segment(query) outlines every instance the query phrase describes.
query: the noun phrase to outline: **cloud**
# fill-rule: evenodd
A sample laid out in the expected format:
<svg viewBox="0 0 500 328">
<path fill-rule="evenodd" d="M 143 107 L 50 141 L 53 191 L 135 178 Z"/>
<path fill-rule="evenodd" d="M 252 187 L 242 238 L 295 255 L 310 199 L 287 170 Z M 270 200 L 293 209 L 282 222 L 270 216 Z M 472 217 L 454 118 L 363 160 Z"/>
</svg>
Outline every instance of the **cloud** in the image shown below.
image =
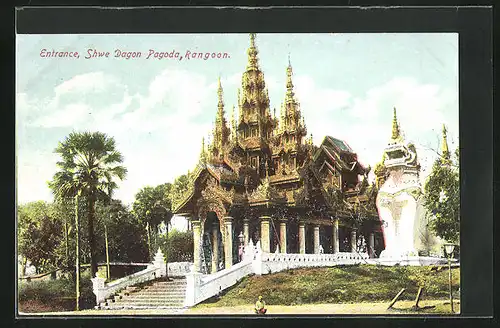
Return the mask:
<svg viewBox="0 0 500 328">
<path fill-rule="evenodd" d="M 216 95 L 217 81 L 207 79 L 199 73 L 176 69 L 165 69 L 150 81 L 146 93 L 130 94 L 126 85 L 122 85 L 116 77 L 99 72 L 79 75 L 55 87 L 51 98 L 32 99 L 26 94 L 17 94 L 18 123 L 40 128 L 64 127 L 76 130 L 90 129 L 104 132 L 115 138 L 118 149 L 125 155 L 124 164 L 128 170 L 127 179 L 120 183 L 115 195 L 126 203 L 131 203 L 138 190 L 144 186 L 170 182 L 176 177 L 193 169 L 198 159 L 201 146 L 201 139 L 210 133 L 216 110 Z M 313 133 L 314 143 L 319 144 L 324 136 L 329 135 L 345 140 L 354 150 L 363 164 L 373 167 L 380 160 L 391 133 L 392 107 L 397 106 L 399 120 L 408 140 L 414 141 L 426 175 L 436 155 L 427 146 L 437 147 L 433 140 L 438 140 L 442 122 L 449 125 L 450 135 L 458 135 L 458 105 L 456 92 L 436 85 L 419 83 L 415 78 L 397 77 L 370 89 L 364 94 L 354 95 L 347 91 L 318 86 L 310 76 L 300 75 L 294 78 L 296 95 L 300 103 L 309 133 Z M 21 201 L 39 199 L 42 194 L 51 195 L 45 182 L 51 179 L 55 171 L 55 160 L 46 160 L 55 145 L 47 145 L 43 155 L 34 156 L 22 150 L 23 161 L 19 161 L 19 196 Z M 241 73 L 220 77 L 225 92 L 224 99 L 232 97 L 241 82 Z M 283 85 L 271 76 L 266 76 L 266 85 L 270 88 L 271 102 L 278 104 L 284 97 L 274 98 L 275 90 L 284 90 Z M 57 140 L 62 140 L 67 132 L 62 131 Z M 98 104 L 92 102 L 93 96 L 100 97 Z"/>
<path fill-rule="evenodd" d="M 397 108 L 398 121 L 407 140 L 415 143 L 422 167 L 422 180 L 426 177 L 436 157 L 436 153 L 432 149 L 438 150 L 441 137 L 441 128 L 443 123 L 447 125 L 449 130 L 449 144 L 458 144 L 458 95 L 457 91 L 434 84 L 424 84 L 411 77 L 395 77 L 383 84 L 373 87 L 361 95 L 355 96 L 344 90 L 337 90 L 318 87 L 310 76 L 300 76 L 295 78 L 296 92 L 306 123 L 309 132 L 313 134 L 314 144 L 320 144 L 325 134 L 345 140 L 358 155 L 360 162 L 373 168 L 381 159 L 390 137 L 392 127 L 393 107 Z"/>
<path fill-rule="evenodd" d="M 42 109 L 38 108 L 37 101 L 30 100 L 27 94 L 18 94 L 18 124 L 22 125 L 28 123 L 20 117 L 26 117 L 26 113 L 38 111 L 47 114 L 30 123 L 29 127 L 44 128 L 65 127 L 72 130 L 98 130 L 114 137 L 117 142 L 117 147 L 125 156 L 124 164 L 129 170 L 127 179 L 119 184 L 116 196 L 127 202 L 131 202 L 136 192 L 146 185 L 154 185 L 170 181 L 193 168 L 198 158 L 202 137 L 211 131 L 211 124 L 198 119 L 205 111 L 212 111 L 215 118 L 216 107 L 210 101 L 217 84 L 209 83 L 202 75 L 182 70 L 164 70 L 150 81 L 147 93 L 130 95 L 126 87 L 120 85 L 114 77 L 101 74 L 87 74 L 78 76 L 55 87 L 53 98 L 46 100 L 50 105 Z M 45 182 L 51 179 L 56 167 L 42 160 L 34 162 L 40 170 L 40 176 L 36 179 L 32 172 L 34 167 L 27 164 L 32 155 L 21 150 L 24 156 L 28 159 L 19 165 L 19 175 L 24 177 L 20 199 L 31 199 L 31 191 L 47 189 Z M 93 94 L 99 92 L 112 90 L 121 92 L 121 97 L 117 102 L 101 107 L 92 106 L 84 101 L 86 95 Z M 74 95 L 74 102 L 62 104 L 62 97 L 71 93 Z M 96 88 L 88 88 L 89 81 L 99 81 Z M 55 145 L 48 145 L 44 151 L 47 157 Z M 63 139 L 66 134 L 61 134 L 59 140 Z"/>
</svg>

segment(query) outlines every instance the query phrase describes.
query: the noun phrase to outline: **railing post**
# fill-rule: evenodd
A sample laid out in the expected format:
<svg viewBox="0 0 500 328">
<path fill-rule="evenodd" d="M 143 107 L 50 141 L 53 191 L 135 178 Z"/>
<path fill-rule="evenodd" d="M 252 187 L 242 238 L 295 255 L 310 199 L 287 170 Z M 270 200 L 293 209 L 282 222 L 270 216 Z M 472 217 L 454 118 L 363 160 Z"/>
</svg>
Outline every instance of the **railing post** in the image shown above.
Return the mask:
<svg viewBox="0 0 500 328">
<path fill-rule="evenodd" d="M 197 296 L 199 295 L 199 291 L 202 273 L 196 271 L 194 264 L 190 273 L 186 273 L 186 290 L 184 306 L 189 307 L 193 306 L 197 304 Z"/>
<path fill-rule="evenodd" d="M 262 275 L 262 250 L 260 246 L 260 240 L 257 244 L 255 255 L 253 260 L 252 263 L 253 270 L 256 275 Z"/>
<path fill-rule="evenodd" d="M 105 289 L 106 291 L 105 282 L 105 278 L 104 278 L 97 276 L 96 277 L 91 279 L 93 286 L 93 291 L 96 297 L 96 305 L 99 306 L 99 304 L 105 300 Z"/>
<path fill-rule="evenodd" d="M 157 278 L 160 277 L 166 276 L 166 269 L 167 271 L 166 264 L 164 255 L 162 252 L 160 248 L 158 248 L 158 250 L 154 258 L 153 264 L 157 270 Z"/>
</svg>

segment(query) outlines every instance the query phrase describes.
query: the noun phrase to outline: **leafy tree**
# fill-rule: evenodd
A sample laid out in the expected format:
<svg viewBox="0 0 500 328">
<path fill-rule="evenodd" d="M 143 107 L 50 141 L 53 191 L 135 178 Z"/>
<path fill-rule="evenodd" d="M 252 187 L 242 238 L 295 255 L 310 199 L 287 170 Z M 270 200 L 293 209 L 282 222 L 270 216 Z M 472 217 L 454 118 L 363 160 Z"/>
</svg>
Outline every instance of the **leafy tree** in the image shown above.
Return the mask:
<svg viewBox="0 0 500 328">
<path fill-rule="evenodd" d="M 43 201 L 38 201 L 18 206 L 18 251 L 25 259 L 30 261 L 35 266 L 37 273 L 58 268 L 62 260 L 54 250 L 62 243 L 63 239 L 62 229 L 63 223 L 59 220 L 55 214 L 52 205 Z"/>
<path fill-rule="evenodd" d="M 445 159 L 441 158 L 436 161 L 433 166 L 432 171 L 427 180 L 424 188 L 425 192 L 424 197 L 424 205 L 430 215 L 430 228 L 440 237 L 450 242 L 457 243 L 459 239 L 460 217 L 460 186 L 458 166 L 459 152 L 457 148 L 452 159 Z"/>
<path fill-rule="evenodd" d="M 109 189 L 116 186 L 115 178 L 123 180 L 127 172 L 126 168 L 120 165 L 124 161 L 121 153 L 117 151 L 114 139 L 101 132 L 87 132 L 79 133 L 73 132 L 54 150 L 63 159 L 56 164 L 60 170 L 54 175 L 53 180 L 48 183 L 58 200 L 70 198 L 80 194 L 86 205 L 87 222 L 91 268 L 91 277 L 95 276 L 97 269 L 94 229 L 95 213 L 95 204 L 98 199 L 106 196 Z"/>
<path fill-rule="evenodd" d="M 193 242 L 193 234 L 190 232 L 182 232 L 174 229 L 167 235 L 163 235 L 159 237 L 159 245 L 165 255 L 166 253 L 168 257 L 167 260 L 170 262 L 188 262 L 193 260 L 194 245 Z"/>
<path fill-rule="evenodd" d="M 97 240 L 97 246 L 100 251 L 99 260 L 104 260 L 105 254 L 103 251 L 105 248 L 104 227 L 106 227 L 109 241 L 109 256 L 112 261 L 127 262 L 143 262 L 147 255 L 147 246 L 144 241 L 146 237 L 141 223 L 128 209 L 120 200 L 112 200 L 110 204 L 103 202 L 96 203 L 96 212 L 99 224 L 96 229 L 97 235 L 101 237 Z"/>
<path fill-rule="evenodd" d="M 170 195 L 172 187 L 171 183 L 167 183 L 152 187 L 145 187 L 138 192 L 135 197 L 135 201 L 133 204 L 133 212 L 145 228 L 147 232 L 149 254 L 151 259 L 153 252 L 153 246 L 156 248 L 158 245 L 157 238 L 159 225 L 163 222 L 166 224 L 167 228 L 173 215 L 171 211 L 171 199 Z M 154 245 L 152 244 L 151 239 L 153 239 Z"/>
</svg>

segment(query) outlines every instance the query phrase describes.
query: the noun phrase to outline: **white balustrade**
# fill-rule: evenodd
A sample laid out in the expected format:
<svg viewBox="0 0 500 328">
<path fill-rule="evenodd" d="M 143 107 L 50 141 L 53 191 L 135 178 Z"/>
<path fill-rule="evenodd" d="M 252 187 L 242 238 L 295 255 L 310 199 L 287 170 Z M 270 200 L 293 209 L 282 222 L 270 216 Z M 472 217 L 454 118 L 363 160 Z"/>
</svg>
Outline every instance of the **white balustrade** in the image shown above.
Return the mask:
<svg viewBox="0 0 500 328">
<path fill-rule="evenodd" d="M 185 306 L 192 306 L 216 295 L 227 288 L 232 286 L 244 277 L 253 273 L 253 260 L 249 259 L 246 259 L 241 262 L 231 266 L 231 267 L 209 275 L 203 275 L 198 272 L 191 272 L 186 275 L 187 281 L 186 291 Z"/>
<path fill-rule="evenodd" d="M 105 299 L 126 288 L 134 285 L 152 280 L 166 275 L 166 265 L 164 256 L 161 250 L 158 249 L 153 262 L 145 269 L 128 276 L 119 279 L 106 284 L 105 279 L 97 276 L 91 280 L 93 284 L 93 291 L 96 296 L 96 301 L 97 305 L 104 301 Z"/>
</svg>

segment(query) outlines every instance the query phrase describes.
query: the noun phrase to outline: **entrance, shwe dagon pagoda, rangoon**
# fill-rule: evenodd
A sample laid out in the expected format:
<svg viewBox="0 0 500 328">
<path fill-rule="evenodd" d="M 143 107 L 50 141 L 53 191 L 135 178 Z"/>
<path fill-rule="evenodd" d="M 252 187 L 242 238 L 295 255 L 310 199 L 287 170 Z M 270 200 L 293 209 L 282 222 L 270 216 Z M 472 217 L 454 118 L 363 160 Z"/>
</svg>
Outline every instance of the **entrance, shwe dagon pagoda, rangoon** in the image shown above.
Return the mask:
<svg viewBox="0 0 500 328">
<path fill-rule="evenodd" d="M 247 67 L 243 74 L 241 87 L 238 91 L 238 118 L 233 105 L 230 122 L 226 120 L 222 86 L 219 78 L 218 89 L 218 103 L 212 142 L 208 145 L 203 140 L 199 162 L 194 170 L 188 173 L 188 187 L 184 190 L 174 190 L 173 203 L 173 214 L 184 216 L 190 221 L 194 238 L 194 270 L 206 273 L 214 273 L 239 261 L 238 250 L 251 240 L 255 244 L 259 242 L 263 252 L 304 253 L 368 252 L 372 258 L 377 255 L 385 248 L 375 202 L 377 191 L 375 185 L 368 183 L 369 168 L 359 163 L 357 155 L 345 141 L 326 135 L 319 147 L 313 144 L 311 135 L 307 137 L 307 128 L 294 92 L 292 67 L 290 61 L 286 70 L 286 92 L 278 117 L 275 110 L 271 113 L 268 92 L 259 63 L 255 35 L 251 33 Z"/>
</svg>

